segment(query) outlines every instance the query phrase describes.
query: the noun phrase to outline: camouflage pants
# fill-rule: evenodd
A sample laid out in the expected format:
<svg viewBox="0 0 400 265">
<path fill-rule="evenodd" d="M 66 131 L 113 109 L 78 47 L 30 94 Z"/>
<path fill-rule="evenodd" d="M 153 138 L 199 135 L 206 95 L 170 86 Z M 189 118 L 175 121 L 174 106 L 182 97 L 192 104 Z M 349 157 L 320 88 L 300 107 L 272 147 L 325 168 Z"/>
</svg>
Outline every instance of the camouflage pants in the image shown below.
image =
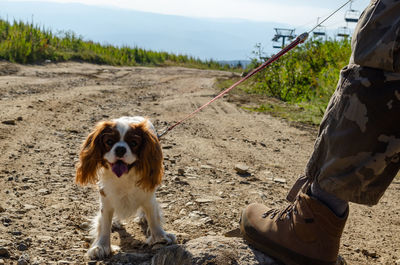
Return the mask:
<svg viewBox="0 0 400 265">
<path fill-rule="evenodd" d="M 337 89 L 331 99 L 323 119 L 315 145 L 313 153 L 306 167 L 305 177 L 298 181 L 288 196 L 288 200 L 292 200 L 297 188 L 308 179 L 308 182 L 317 181 L 322 189 L 344 200 L 364 204 L 372 205 L 377 203 L 399 170 L 400 164 L 400 0 L 372 0 L 370 4 L 362 14 L 353 35 L 352 44 L 352 54 L 349 65 L 341 71 L 340 78 Z"/>
<path fill-rule="evenodd" d="M 341 71 L 341 76 L 338 87 L 331 99 L 320 127 L 314 150 L 306 168 L 306 177 L 318 182 L 322 189 L 344 200 L 371 205 L 377 203 L 399 170 L 400 166 L 400 73 L 390 73 L 382 70 L 354 65 L 349 65 Z"/>
</svg>

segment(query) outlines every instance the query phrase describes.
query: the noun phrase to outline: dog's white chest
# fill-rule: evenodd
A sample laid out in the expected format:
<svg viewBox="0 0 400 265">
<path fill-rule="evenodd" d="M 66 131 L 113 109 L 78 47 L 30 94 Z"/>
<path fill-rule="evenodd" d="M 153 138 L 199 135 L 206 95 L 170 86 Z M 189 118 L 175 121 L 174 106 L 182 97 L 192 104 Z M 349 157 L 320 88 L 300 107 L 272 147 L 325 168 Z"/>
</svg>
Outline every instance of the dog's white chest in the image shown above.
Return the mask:
<svg viewBox="0 0 400 265">
<path fill-rule="evenodd" d="M 143 204 L 152 201 L 154 196 L 154 192 L 148 192 L 135 185 L 136 179 L 133 174 L 126 174 L 118 178 L 111 172 L 106 171 L 100 178 L 98 185 L 102 191 L 101 196 L 105 197 L 101 199 L 103 203 L 109 203 L 112 208 L 114 209 L 114 213 L 118 219 L 122 220 L 127 218 L 135 214 L 139 208 L 143 206 Z"/>
</svg>

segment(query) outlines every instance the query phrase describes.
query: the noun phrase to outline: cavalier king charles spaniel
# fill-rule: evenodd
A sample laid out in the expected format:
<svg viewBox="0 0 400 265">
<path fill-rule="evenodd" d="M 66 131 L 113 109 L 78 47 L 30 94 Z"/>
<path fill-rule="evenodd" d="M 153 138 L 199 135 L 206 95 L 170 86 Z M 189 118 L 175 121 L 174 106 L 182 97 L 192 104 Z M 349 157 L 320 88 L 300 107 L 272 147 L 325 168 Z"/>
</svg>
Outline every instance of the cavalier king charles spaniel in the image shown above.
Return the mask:
<svg viewBox="0 0 400 265">
<path fill-rule="evenodd" d="M 77 166 L 76 177 L 76 182 L 83 185 L 97 183 L 100 195 L 100 211 L 94 219 L 92 232 L 94 240 L 88 252 L 88 256 L 93 259 L 102 259 L 111 254 L 110 236 L 113 218 L 117 221 L 126 219 L 141 209 L 147 222 L 150 235 L 146 240 L 146 244 L 164 243 L 169 244 L 177 242 L 175 236 L 164 231 L 161 225 L 161 213 L 155 195 L 155 189 L 160 184 L 163 173 L 163 160 L 162 151 L 154 127 L 150 121 L 142 117 L 122 117 L 118 119 L 98 123 L 82 145 L 80 153 L 80 160 Z"/>
</svg>

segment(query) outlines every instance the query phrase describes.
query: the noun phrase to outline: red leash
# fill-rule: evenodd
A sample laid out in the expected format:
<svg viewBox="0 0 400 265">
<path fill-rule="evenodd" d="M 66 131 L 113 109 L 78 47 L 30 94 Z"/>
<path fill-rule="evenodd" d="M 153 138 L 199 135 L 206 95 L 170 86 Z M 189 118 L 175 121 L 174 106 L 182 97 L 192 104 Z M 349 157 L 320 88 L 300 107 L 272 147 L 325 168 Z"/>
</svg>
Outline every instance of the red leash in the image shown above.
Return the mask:
<svg viewBox="0 0 400 265">
<path fill-rule="evenodd" d="M 193 116 L 204 108 L 223 96 L 231 90 L 257 73 L 278 59 L 286 53 L 297 46 L 299 44 L 303 43 L 308 37 L 308 33 L 304 33 L 299 35 L 296 39 L 284 48 L 278 53 L 274 55 L 268 60 L 249 73 L 244 77 L 223 91 L 218 95 L 211 100 L 194 111 L 173 125 L 169 127 L 160 134 L 158 136 L 159 139 L 177 126 Z"/>
</svg>

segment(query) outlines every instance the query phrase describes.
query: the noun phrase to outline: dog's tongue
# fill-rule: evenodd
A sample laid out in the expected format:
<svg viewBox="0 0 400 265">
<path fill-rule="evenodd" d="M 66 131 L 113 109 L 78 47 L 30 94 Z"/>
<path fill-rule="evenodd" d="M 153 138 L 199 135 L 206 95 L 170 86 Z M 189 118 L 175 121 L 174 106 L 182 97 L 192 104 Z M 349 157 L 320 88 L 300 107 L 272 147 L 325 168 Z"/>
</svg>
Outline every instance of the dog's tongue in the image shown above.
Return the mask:
<svg viewBox="0 0 400 265">
<path fill-rule="evenodd" d="M 116 177 L 121 177 L 124 173 L 128 172 L 128 167 L 125 163 L 120 160 L 118 161 L 112 165 L 112 171 L 118 176 Z"/>
</svg>

